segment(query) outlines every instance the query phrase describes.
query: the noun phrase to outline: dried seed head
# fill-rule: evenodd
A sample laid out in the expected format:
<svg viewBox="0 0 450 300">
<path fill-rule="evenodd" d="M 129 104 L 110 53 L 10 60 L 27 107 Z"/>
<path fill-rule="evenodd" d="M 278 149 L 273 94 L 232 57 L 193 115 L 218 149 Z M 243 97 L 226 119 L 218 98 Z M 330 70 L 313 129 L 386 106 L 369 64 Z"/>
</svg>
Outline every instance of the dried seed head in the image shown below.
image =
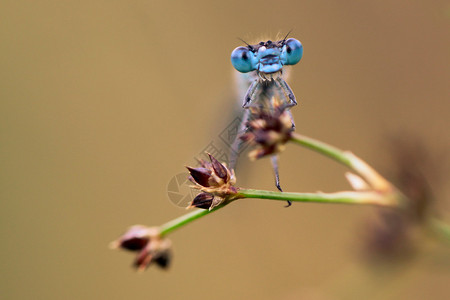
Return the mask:
<svg viewBox="0 0 450 300">
<path fill-rule="evenodd" d="M 201 208 L 204 209 L 208 209 L 211 207 L 214 197 L 212 194 L 206 193 L 200 193 L 195 197 L 188 208 L 193 207 Z"/>
<path fill-rule="evenodd" d="M 211 178 L 211 171 L 205 168 L 195 168 L 187 167 L 194 182 L 195 183 L 197 183 L 202 186 L 210 186 L 209 181 L 210 176 Z"/>
<path fill-rule="evenodd" d="M 134 252 L 138 252 L 133 265 L 139 270 L 144 270 L 153 262 L 162 268 L 166 268 L 169 266 L 171 255 L 171 244 L 170 240 L 161 237 L 160 234 L 159 229 L 155 227 L 148 227 L 140 225 L 131 226 L 128 231 L 115 241 L 111 243 L 111 248 L 120 248 Z"/>
<path fill-rule="evenodd" d="M 287 106 L 282 104 L 274 98 L 272 98 L 272 109 L 266 110 L 259 108 L 251 108 L 252 112 L 255 117 L 256 118 L 248 123 L 248 132 L 240 137 L 243 141 L 253 144 L 256 148 L 249 153 L 250 159 L 254 160 L 267 155 L 275 154 L 284 150 L 284 144 L 290 139 L 293 128 L 292 118 L 287 111 Z"/>
<path fill-rule="evenodd" d="M 159 239 L 161 240 L 156 240 L 151 243 L 149 243 L 147 247 L 140 252 L 138 254 L 133 264 L 135 268 L 139 271 L 143 271 L 149 267 L 151 263 L 156 263 L 160 267 L 164 269 L 168 268 L 170 264 L 171 258 L 171 244 L 170 240 L 166 239 Z"/>
<path fill-rule="evenodd" d="M 435 197 L 433 187 L 438 187 L 445 177 L 442 168 L 442 157 L 436 161 L 437 154 L 417 136 L 403 133 L 391 137 L 388 141 L 387 145 L 391 155 L 390 167 L 393 181 L 406 197 L 405 201 L 407 205 L 403 210 L 395 210 L 384 208 L 379 208 L 376 215 L 368 221 L 367 230 L 364 235 L 367 241 L 367 252 L 370 258 L 385 259 L 399 259 L 408 258 L 415 254 L 416 245 L 420 236 L 418 229 L 423 225 L 427 226 L 431 214 L 435 212 L 434 201 L 440 198 Z"/>
<path fill-rule="evenodd" d="M 209 159 L 210 157 L 212 167 L 216 175 L 220 178 L 226 182 L 229 180 L 228 171 L 227 173 L 227 168 L 223 165 L 210 154 L 208 152 Z"/>
<path fill-rule="evenodd" d="M 191 175 L 190 180 L 196 185 L 192 187 L 200 190 L 204 193 L 199 194 L 191 203 L 188 208 L 195 207 L 207 209 L 211 209 L 221 204 L 227 200 L 232 200 L 237 193 L 237 189 L 233 186 L 236 181 L 233 170 L 229 170 L 225 165 L 221 163 L 210 154 L 208 153 L 211 162 L 200 160 L 201 167 L 197 168 L 187 167 Z"/>
<path fill-rule="evenodd" d="M 139 251 L 146 247 L 150 240 L 150 237 L 156 234 L 153 228 L 148 227 L 140 225 L 134 225 L 128 229 L 128 231 L 115 241 L 111 243 L 110 247 L 115 249 L 120 247 L 126 250 L 133 251 Z"/>
</svg>

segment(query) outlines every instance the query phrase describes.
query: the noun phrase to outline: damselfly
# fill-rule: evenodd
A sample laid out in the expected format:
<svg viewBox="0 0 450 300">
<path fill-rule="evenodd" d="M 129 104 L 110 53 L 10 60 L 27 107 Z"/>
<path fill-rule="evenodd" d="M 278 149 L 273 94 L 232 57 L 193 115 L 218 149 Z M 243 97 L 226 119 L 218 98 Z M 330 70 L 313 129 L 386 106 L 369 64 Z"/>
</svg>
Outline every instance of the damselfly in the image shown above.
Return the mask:
<svg viewBox="0 0 450 300">
<path fill-rule="evenodd" d="M 231 62 L 234 68 L 241 73 L 248 84 L 247 91 L 243 100 L 243 108 L 245 109 L 235 142 L 233 143 L 230 163 L 230 167 L 234 169 L 236 165 L 239 151 L 242 143 L 239 137 L 246 131 L 248 120 L 252 118 L 250 107 L 256 106 L 270 111 L 273 96 L 284 103 L 286 107 L 291 107 L 298 104 L 293 92 L 285 80 L 285 71 L 284 66 L 297 64 L 303 56 L 303 49 L 302 44 L 298 40 L 291 38 L 287 39 L 287 34 L 284 39 L 274 42 L 270 40 L 253 45 L 243 42 L 247 45 L 235 48 L 231 55 Z M 276 186 L 281 191 L 278 168 L 278 155 L 272 155 L 271 159 L 275 175 Z M 293 127 L 295 127 L 292 115 L 289 110 Z"/>
</svg>

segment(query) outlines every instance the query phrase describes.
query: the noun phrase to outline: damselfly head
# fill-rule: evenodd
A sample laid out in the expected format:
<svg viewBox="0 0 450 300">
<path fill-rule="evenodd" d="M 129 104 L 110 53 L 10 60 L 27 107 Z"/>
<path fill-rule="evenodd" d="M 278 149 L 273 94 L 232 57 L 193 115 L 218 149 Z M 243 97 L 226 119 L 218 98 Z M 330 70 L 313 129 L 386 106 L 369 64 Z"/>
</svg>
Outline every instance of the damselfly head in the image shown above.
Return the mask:
<svg viewBox="0 0 450 300">
<path fill-rule="evenodd" d="M 263 73 L 272 73 L 280 71 L 284 65 L 294 65 L 298 63 L 302 57 L 303 53 L 303 48 L 301 42 L 293 38 L 285 39 L 274 42 L 270 40 L 253 45 L 241 46 L 234 49 L 231 55 L 231 61 L 234 68 L 241 73 L 247 73 L 253 71 L 257 71 Z"/>
</svg>

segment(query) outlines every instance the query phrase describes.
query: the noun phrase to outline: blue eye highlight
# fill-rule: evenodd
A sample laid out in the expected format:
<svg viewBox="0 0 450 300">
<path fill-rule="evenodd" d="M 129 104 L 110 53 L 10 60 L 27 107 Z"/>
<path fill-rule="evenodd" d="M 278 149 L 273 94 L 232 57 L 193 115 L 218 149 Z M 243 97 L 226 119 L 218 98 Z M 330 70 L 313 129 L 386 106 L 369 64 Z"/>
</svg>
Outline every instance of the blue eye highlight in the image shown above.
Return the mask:
<svg viewBox="0 0 450 300">
<path fill-rule="evenodd" d="M 303 47 L 300 41 L 299 41 L 295 39 L 291 38 L 286 41 L 282 56 L 285 65 L 294 65 L 298 63 L 301 59 L 303 54 Z"/>
<path fill-rule="evenodd" d="M 234 68 L 238 71 L 242 73 L 246 73 L 255 70 L 255 66 L 256 64 L 255 59 L 255 54 L 247 48 L 245 47 L 239 47 L 235 49 L 234 49 L 231 55 L 231 62 Z"/>
</svg>

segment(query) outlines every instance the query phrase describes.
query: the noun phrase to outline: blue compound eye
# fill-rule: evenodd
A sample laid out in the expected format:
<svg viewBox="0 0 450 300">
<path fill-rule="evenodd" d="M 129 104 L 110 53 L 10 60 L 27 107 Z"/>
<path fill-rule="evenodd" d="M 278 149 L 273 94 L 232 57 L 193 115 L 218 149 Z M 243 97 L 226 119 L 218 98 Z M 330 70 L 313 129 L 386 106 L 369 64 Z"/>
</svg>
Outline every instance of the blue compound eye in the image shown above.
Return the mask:
<svg viewBox="0 0 450 300">
<path fill-rule="evenodd" d="M 256 70 L 255 69 L 253 61 L 254 59 L 254 54 L 248 48 L 244 47 L 239 47 L 235 49 L 234 49 L 231 55 L 231 62 L 234 68 L 238 71 L 242 73 L 245 73 Z"/>
<path fill-rule="evenodd" d="M 285 44 L 286 46 L 284 56 L 285 54 L 285 64 L 288 65 L 294 65 L 298 63 L 301 59 L 303 54 L 303 47 L 300 41 L 299 41 L 295 39 L 291 38 L 287 40 Z"/>
</svg>

